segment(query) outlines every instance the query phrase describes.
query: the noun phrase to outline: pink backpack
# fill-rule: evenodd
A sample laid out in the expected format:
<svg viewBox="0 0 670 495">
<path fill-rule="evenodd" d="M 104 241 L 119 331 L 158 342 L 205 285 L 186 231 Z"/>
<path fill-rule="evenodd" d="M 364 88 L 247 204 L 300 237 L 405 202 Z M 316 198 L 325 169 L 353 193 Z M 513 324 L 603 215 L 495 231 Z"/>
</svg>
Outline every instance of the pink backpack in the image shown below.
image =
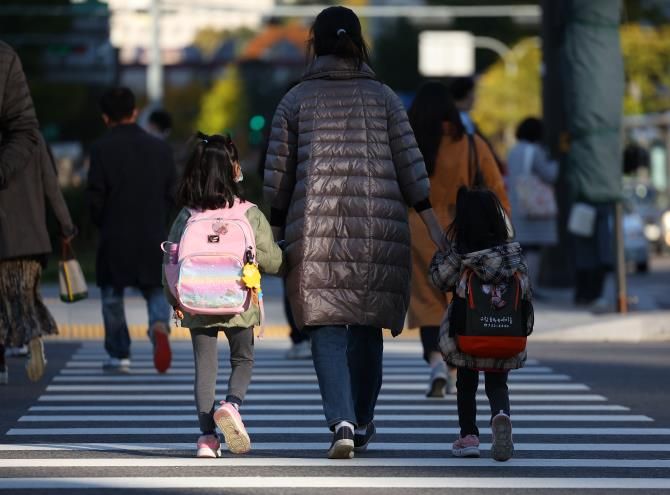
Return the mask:
<svg viewBox="0 0 670 495">
<path fill-rule="evenodd" d="M 254 232 L 244 213 L 255 204 L 236 199 L 233 207 L 214 210 L 196 211 L 190 209 L 191 215 L 187 222 L 179 244 L 165 242 L 161 244 L 162 250 L 169 254 L 169 261 L 164 266 L 166 278 L 169 289 L 184 311 L 193 314 L 218 315 L 233 315 L 242 313 L 249 308 L 252 298 L 251 290 L 242 282 L 242 271 L 245 263 L 255 261 L 256 249 Z"/>
</svg>

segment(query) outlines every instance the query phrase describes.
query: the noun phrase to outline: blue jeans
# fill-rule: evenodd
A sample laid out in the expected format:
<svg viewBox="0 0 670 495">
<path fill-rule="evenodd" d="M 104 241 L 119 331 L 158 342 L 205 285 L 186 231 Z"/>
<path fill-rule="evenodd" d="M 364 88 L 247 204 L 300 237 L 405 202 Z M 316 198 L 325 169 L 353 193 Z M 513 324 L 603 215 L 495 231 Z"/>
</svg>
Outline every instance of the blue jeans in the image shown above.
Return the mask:
<svg viewBox="0 0 670 495">
<path fill-rule="evenodd" d="M 317 375 L 327 424 L 331 431 L 340 421 L 347 421 L 358 426 L 365 426 L 373 420 L 375 407 L 382 383 L 383 338 L 381 328 L 348 325 L 350 326 L 332 326 L 310 327 L 309 332 L 311 339 L 313 361 Z"/>
<path fill-rule="evenodd" d="M 111 357 L 121 359 L 130 357 L 130 337 L 125 315 L 124 304 L 124 289 L 107 286 L 102 286 L 101 291 L 103 320 L 105 329 L 105 349 Z M 157 322 L 163 322 L 169 331 L 169 321 L 171 310 L 161 287 L 141 288 L 142 295 L 146 301 L 150 328 Z"/>
</svg>

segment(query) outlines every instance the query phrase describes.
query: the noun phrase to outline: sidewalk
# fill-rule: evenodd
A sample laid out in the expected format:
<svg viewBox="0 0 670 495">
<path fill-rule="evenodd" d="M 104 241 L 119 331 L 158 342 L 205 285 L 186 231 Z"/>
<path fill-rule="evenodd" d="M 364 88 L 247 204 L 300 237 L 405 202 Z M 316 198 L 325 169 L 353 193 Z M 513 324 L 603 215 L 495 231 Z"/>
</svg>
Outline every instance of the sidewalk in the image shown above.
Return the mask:
<svg viewBox="0 0 670 495">
<path fill-rule="evenodd" d="M 532 339 L 538 341 L 587 341 L 632 342 L 670 340 L 670 258 L 654 259 L 652 273 L 631 275 L 628 279 L 628 294 L 634 302 L 628 315 L 613 313 L 613 305 L 598 315 L 585 308 L 577 308 L 572 305 L 572 291 L 568 289 L 543 289 L 544 300 L 535 302 L 535 328 Z M 103 333 L 99 290 L 94 286 L 90 287 L 89 299 L 72 304 L 63 304 L 58 297 L 58 288 L 54 285 L 46 285 L 41 288 L 44 299 L 59 325 L 61 339 L 102 339 Z M 281 280 L 275 277 L 265 277 L 263 283 L 266 317 L 266 338 L 288 338 L 289 330 L 283 307 L 283 289 Z M 128 289 L 126 300 L 126 315 L 133 339 L 146 338 L 147 318 L 144 301 L 137 291 Z M 613 278 L 609 277 L 604 295 L 613 302 L 615 292 Z M 178 328 L 173 330 L 173 338 L 190 340 L 190 335 L 186 329 Z M 403 338 L 418 339 L 418 331 L 407 330 L 401 334 Z"/>
</svg>

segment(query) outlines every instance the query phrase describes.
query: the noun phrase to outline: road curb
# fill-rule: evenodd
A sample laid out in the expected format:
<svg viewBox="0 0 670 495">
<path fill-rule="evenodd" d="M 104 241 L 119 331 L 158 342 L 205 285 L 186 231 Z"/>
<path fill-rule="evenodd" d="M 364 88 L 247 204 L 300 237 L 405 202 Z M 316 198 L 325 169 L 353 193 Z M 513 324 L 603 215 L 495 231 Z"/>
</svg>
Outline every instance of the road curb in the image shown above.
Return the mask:
<svg viewBox="0 0 670 495">
<path fill-rule="evenodd" d="M 104 340 L 104 326 L 101 324 L 58 324 L 59 334 L 49 336 L 49 340 Z M 290 329 L 289 325 L 273 325 L 265 327 L 263 337 L 267 339 L 289 339 Z M 147 339 L 147 327 L 144 325 L 128 325 L 129 333 L 132 340 L 136 340 Z M 171 340 L 191 340 L 189 329 L 182 327 L 172 327 L 170 336 Z M 406 330 L 397 338 L 405 340 L 413 340 L 418 339 L 418 332 L 410 330 Z M 385 337 L 391 338 L 390 332 L 384 332 Z M 257 326 L 255 334 L 258 335 L 260 331 Z"/>
<path fill-rule="evenodd" d="M 59 334 L 48 337 L 52 340 L 100 340 L 104 339 L 104 326 L 101 324 L 58 324 Z M 288 338 L 289 330 L 287 326 L 279 325 L 265 327 L 264 337 L 269 338 Z M 147 327 L 144 325 L 130 325 L 128 326 L 131 339 L 135 340 L 140 339 L 147 339 Z M 189 329 L 182 327 L 171 327 L 171 340 L 191 340 Z"/>
<path fill-rule="evenodd" d="M 664 341 L 670 341 L 670 311 L 656 311 L 648 313 L 633 313 L 627 315 L 604 317 L 602 321 L 576 325 L 568 328 L 537 330 L 529 337 L 532 342 L 552 341 L 557 342 L 619 342 L 626 343 Z M 58 324 L 59 334 L 48 338 L 55 340 L 104 340 L 104 328 L 102 324 Z M 289 325 L 271 325 L 265 327 L 264 338 L 271 339 L 288 339 L 290 332 Z M 183 327 L 171 327 L 171 340 L 191 340 L 189 329 Z M 141 325 L 129 325 L 129 331 L 132 339 L 146 339 L 147 326 Z M 419 335 L 418 329 L 405 329 L 397 339 L 408 340 L 419 340 Z M 390 332 L 384 331 L 385 338 L 391 338 Z"/>
<path fill-rule="evenodd" d="M 545 330 L 533 334 L 530 338 L 533 341 L 589 342 L 617 342 L 628 343 L 658 341 L 670 341 L 670 311 L 656 311 L 655 312 L 623 315 L 613 318 L 604 319 L 597 322 L 579 325 L 563 329 Z"/>
</svg>

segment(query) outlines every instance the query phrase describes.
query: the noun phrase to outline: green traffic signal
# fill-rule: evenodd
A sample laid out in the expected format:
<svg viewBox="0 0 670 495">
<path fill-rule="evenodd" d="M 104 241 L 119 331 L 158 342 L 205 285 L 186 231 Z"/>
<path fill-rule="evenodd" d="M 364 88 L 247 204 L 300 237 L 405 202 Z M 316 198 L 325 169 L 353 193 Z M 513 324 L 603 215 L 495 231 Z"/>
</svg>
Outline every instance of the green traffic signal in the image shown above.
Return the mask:
<svg viewBox="0 0 670 495">
<path fill-rule="evenodd" d="M 261 115 L 256 115 L 250 118 L 249 125 L 251 131 L 260 131 L 264 128 L 266 123 L 266 119 Z"/>
</svg>

